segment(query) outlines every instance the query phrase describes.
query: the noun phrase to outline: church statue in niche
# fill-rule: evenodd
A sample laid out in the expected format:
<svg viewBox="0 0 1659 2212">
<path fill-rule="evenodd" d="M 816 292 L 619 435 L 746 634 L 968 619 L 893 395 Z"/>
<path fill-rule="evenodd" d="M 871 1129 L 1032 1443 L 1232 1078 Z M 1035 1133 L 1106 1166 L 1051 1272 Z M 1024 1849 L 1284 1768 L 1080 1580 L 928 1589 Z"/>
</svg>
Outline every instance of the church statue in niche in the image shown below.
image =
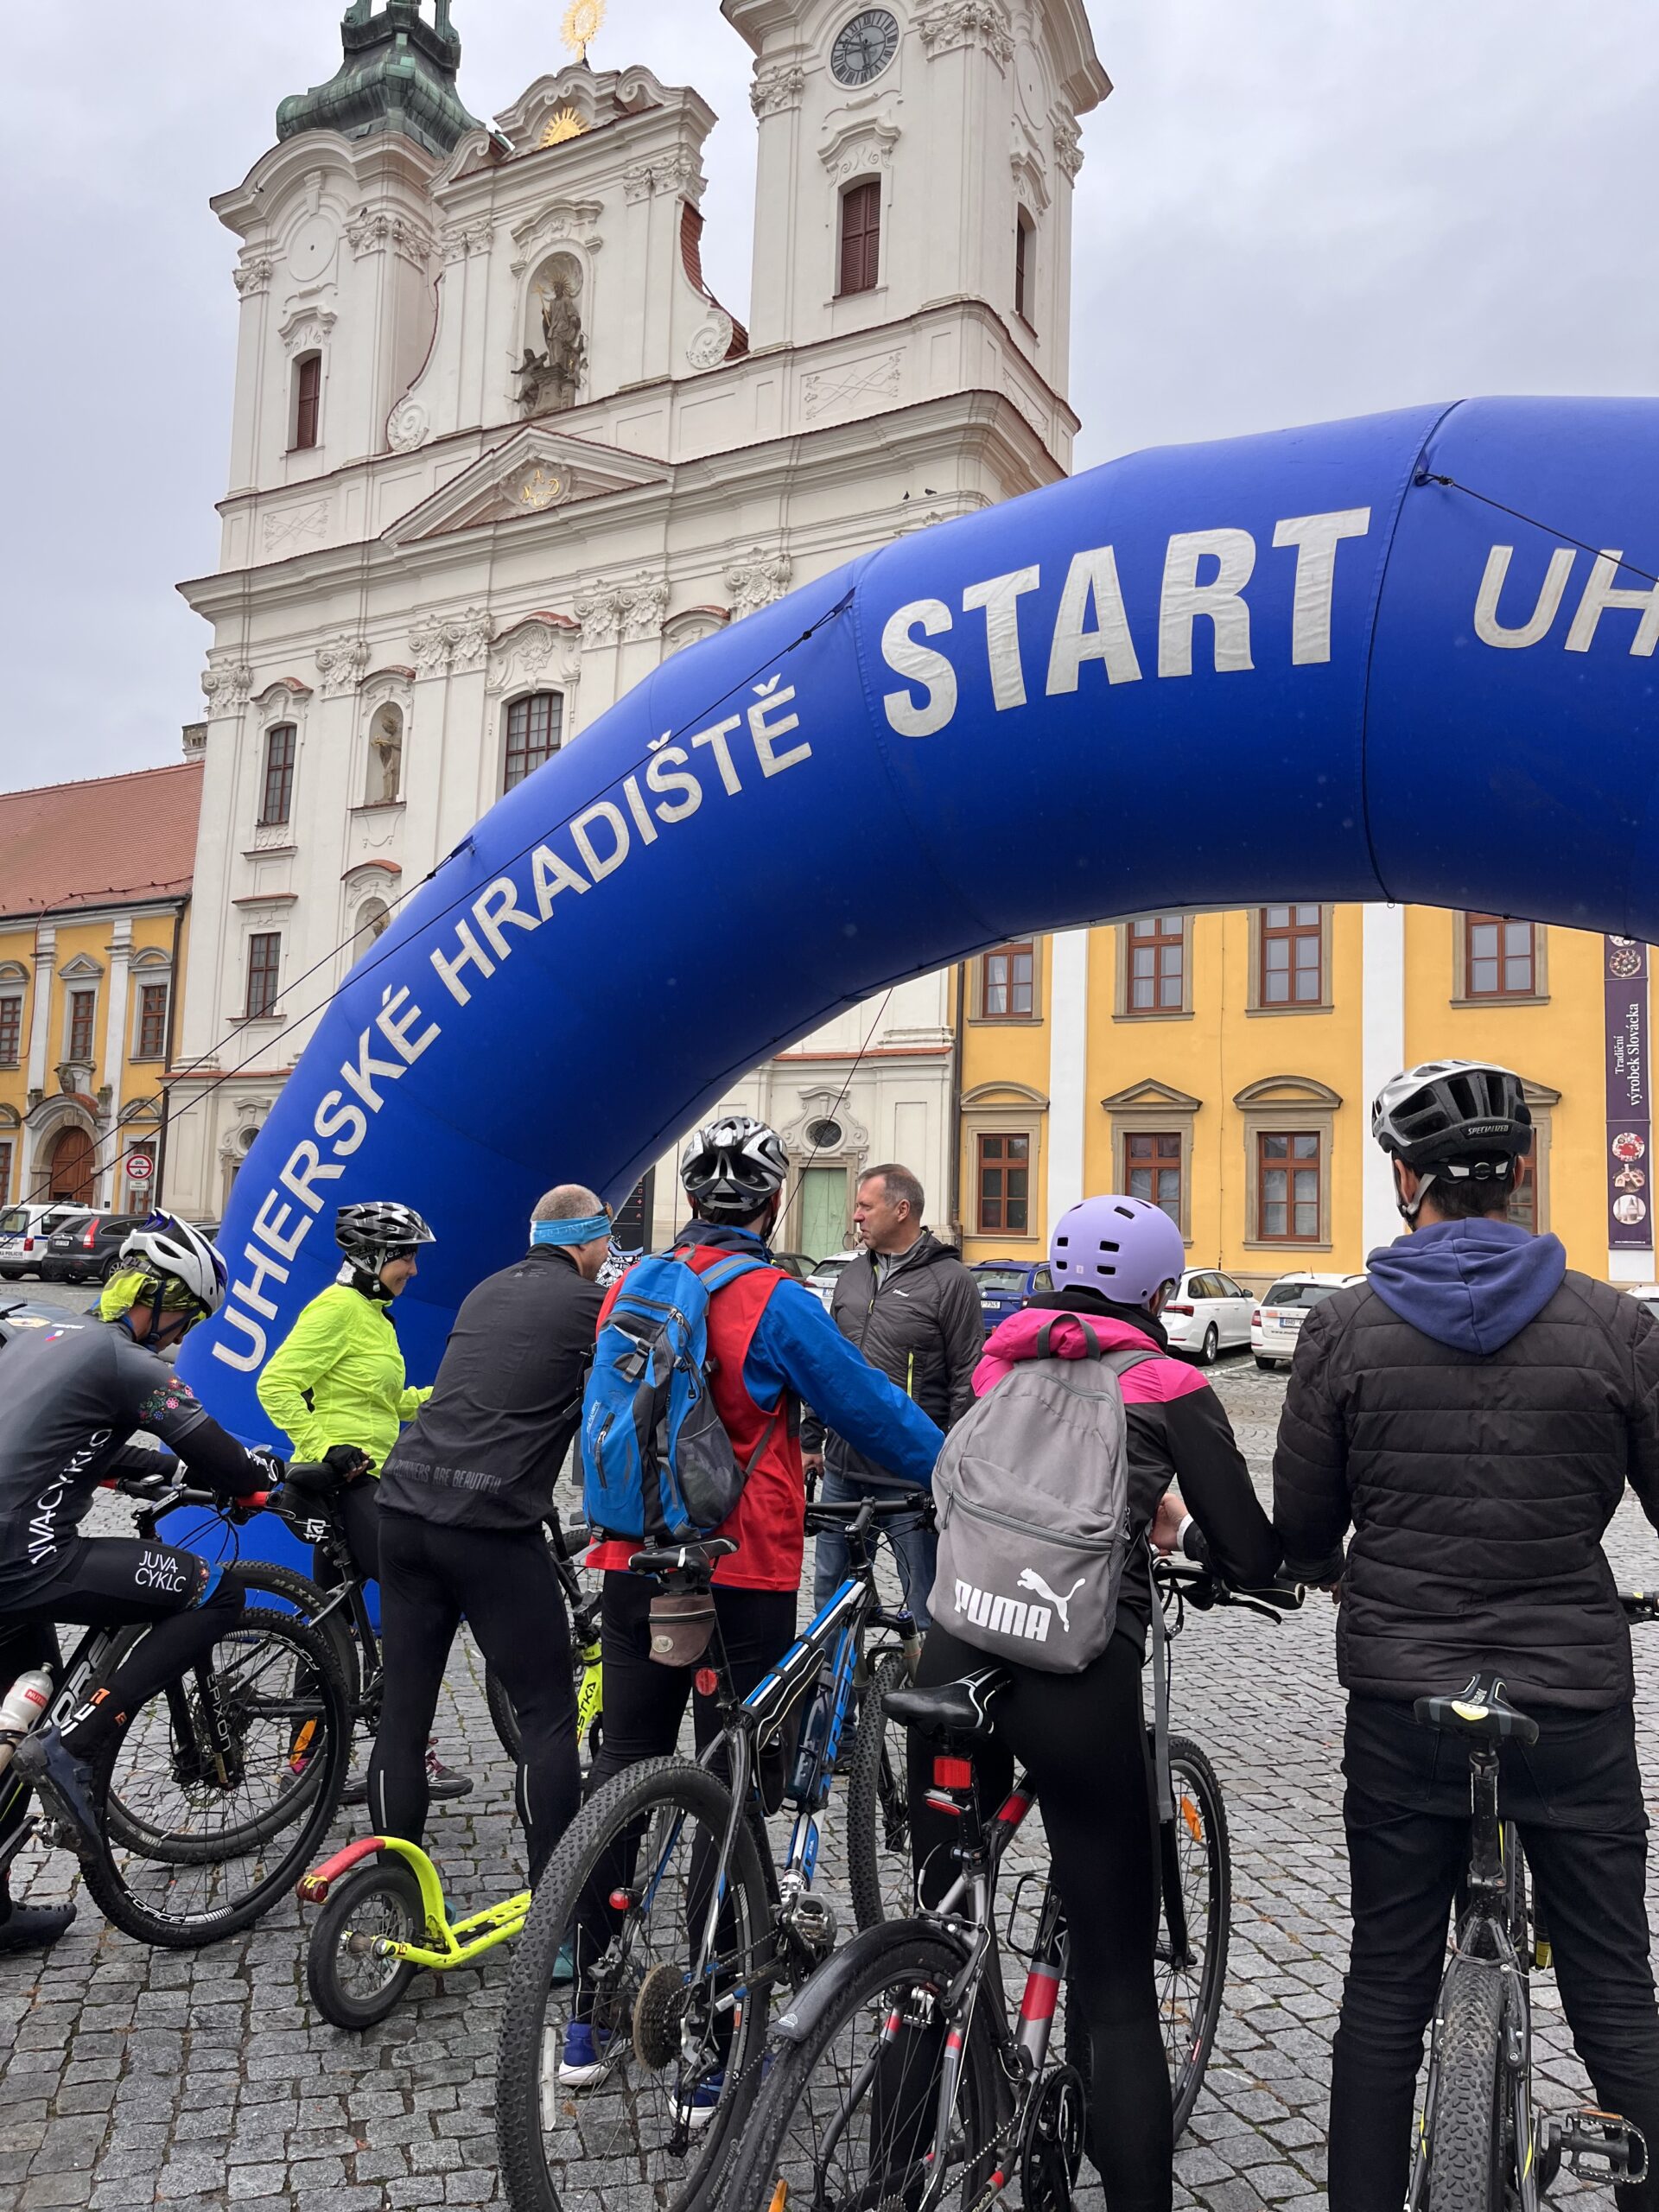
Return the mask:
<svg viewBox="0 0 1659 2212">
<path fill-rule="evenodd" d="M 556 266 L 539 289 L 543 349 L 525 348 L 522 363 L 514 373 L 519 380 L 518 405 L 527 418 L 567 409 L 576 404 L 586 363 L 586 344 L 577 299 L 581 276 L 573 268 Z"/>
<path fill-rule="evenodd" d="M 375 716 L 371 733 L 365 803 L 371 805 L 395 804 L 400 794 L 403 739 L 403 718 L 396 705 L 386 705 Z"/>
</svg>

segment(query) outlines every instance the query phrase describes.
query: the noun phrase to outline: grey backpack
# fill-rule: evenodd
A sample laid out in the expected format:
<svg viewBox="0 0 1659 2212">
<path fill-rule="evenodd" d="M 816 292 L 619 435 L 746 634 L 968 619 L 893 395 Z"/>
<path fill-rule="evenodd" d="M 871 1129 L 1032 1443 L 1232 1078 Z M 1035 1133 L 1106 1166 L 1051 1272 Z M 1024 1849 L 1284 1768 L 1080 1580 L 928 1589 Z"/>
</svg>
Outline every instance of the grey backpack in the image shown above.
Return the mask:
<svg viewBox="0 0 1659 2212">
<path fill-rule="evenodd" d="M 976 1649 L 1035 1669 L 1064 1674 L 1080 1670 L 1103 1653 L 1112 1634 L 1129 1536 L 1126 1421 L 1119 1377 L 1157 1354 L 1150 1349 L 1106 1353 L 1086 1317 L 1075 1313 L 1090 1347 L 1085 1358 L 1062 1358 L 1049 1352 L 1052 1320 L 1039 1332 L 1038 1357 L 1021 1361 L 950 1430 L 932 1477 L 939 1536 L 937 1575 L 929 1602 L 932 1620 Z"/>
</svg>

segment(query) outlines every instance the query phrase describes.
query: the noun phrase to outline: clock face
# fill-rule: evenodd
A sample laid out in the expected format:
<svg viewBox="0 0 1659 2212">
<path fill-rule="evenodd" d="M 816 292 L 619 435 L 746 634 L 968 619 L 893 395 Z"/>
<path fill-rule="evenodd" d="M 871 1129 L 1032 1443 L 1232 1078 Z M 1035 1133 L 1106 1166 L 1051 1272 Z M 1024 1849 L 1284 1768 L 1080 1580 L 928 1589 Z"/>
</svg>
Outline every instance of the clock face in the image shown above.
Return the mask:
<svg viewBox="0 0 1659 2212">
<path fill-rule="evenodd" d="M 869 83 L 888 66 L 898 48 L 899 32 L 895 16 L 884 7 L 863 10 L 849 20 L 837 35 L 831 53 L 831 72 L 843 86 L 855 86 Z"/>
</svg>

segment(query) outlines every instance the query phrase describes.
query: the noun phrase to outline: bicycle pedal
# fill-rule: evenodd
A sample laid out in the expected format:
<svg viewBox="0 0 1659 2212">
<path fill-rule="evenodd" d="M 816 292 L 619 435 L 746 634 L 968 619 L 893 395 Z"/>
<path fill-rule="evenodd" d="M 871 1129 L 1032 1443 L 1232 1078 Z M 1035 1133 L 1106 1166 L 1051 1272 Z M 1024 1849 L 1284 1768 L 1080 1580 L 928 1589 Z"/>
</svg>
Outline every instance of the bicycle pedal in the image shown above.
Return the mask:
<svg viewBox="0 0 1659 2212">
<path fill-rule="evenodd" d="M 1620 2184 L 1644 2180 L 1648 2169 L 1647 2144 L 1640 2130 L 1618 2115 L 1589 2107 L 1567 2114 L 1540 2115 L 1535 2125 L 1535 2139 L 1539 2164 L 1560 2163 L 1576 2177 Z"/>
</svg>

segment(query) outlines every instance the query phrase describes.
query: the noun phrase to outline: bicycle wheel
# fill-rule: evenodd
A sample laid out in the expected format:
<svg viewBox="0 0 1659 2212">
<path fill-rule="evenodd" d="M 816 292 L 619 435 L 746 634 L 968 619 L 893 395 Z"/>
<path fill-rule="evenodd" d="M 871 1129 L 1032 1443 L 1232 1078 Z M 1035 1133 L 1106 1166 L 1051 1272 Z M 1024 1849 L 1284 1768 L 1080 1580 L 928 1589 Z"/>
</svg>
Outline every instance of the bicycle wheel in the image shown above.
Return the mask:
<svg viewBox="0 0 1659 2212">
<path fill-rule="evenodd" d="M 124 1802 L 117 1777 L 105 1800 L 105 1821 L 111 1840 L 145 1857 L 172 1863 L 194 1863 L 228 1849 L 246 1847 L 275 1833 L 293 1815 L 293 1800 L 254 1817 L 242 1831 L 221 1830 L 205 1847 L 188 1822 L 181 1832 L 157 1827 L 148 1810 Z M 339 1670 L 347 1700 L 348 1726 L 358 1662 L 356 1642 L 338 1613 L 315 1623 L 311 1615 L 327 1601 L 323 1591 L 302 1574 L 271 1563 L 252 1560 L 234 1570 L 252 1601 L 267 1610 L 305 1620 L 324 1637 Z M 296 1787 L 308 1791 L 322 1786 L 323 1769 L 313 1758 L 316 1722 L 307 1720 L 298 1726 L 289 1751 Z M 186 1686 L 177 1683 L 167 1694 L 173 1722 L 175 1758 L 186 1758 L 193 1728 Z"/>
<path fill-rule="evenodd" d="M 766 2212 L 770 2205 L 810 2207 L 812 2212 L 862 2212 L 915 2202 L 925 2185 L 933 2206 L 976 2202 L 990 2176 L 999 2120 L 995 2056 L 983 2016 L 969 2019 L 958 2093 L 943 2130 L 939 2123 L 940 2067 L 948 2031 L 941 1999 L 961 1969 L 963 1954 L 918 1919 L 870 1929 L 822 1969 L 795 2006 L 807 2023 L 798 2040 L 792 2039 L 788 2013 L 773 2041 L 771 2065 L 722 2197 L 728 2212 Z"/>
<path fill-rule="evenodd" d="M 307 1981 L 312 2000 L 326 2018 L 339 2027 L 360 2031 L 388 2017 L 419 1968 L 405 1961 L 375 1956 L 372 1945 L 378 1937 L 404 1942 L 419 1941 L 425 1927 L 425 1916 L 419 1882 L 407 1863 L 384 1852 L 332 1889 L 314 1928 L 307 1954 Z"/>
<path fill-rule="evenodd" d="M 1175 1956 L 1167 1903 L 1162 1913 L 1157 1953 L 1157 1972 L 1162 2018 L 1171 2069 L 1174 2133 L 1179 2137 L 1193 2111 L 1213 2048 L 1224 1999 L 1230 1928 L 1230 1847 L 1224 1801 L 1218 1779 L 1205 1751 L 1189 1738 L 1171 1739 L 1170 1752 L 1175 1807 L 1172 1840 L 1164 1841 L 1165 1879 L 1169 1880 L 1173 1860 L 1183 1901 L 1187 1943 L 1185 1959 Z"/>
<path fill-rule="evenodd" d="M 82 1869 L 89 1891 L 111 1923 L 138 1941 L 185 1948 L 213 1942 L 251 1925 L 292 1885 L 333 1817 L 345 1776 L 348 1725 L 343 1691 L 324 1638 L 295 1616 L 250 1610 L 217 1640 L 206 1662 L 186 1681 L 169 1685 L 135 1711 L 105 1753 L 96 1777 L 100 1802 L 115 1789 L 123 1807 L 147 1832 L 168 1839 L 164 1858 L 123 1841 L 105 1826 L 103 1852 Z M 310 1747 L 304 1770 L 296 1776 L 291 1745 L 305 1732 Z"/>
<path fill-rule="evenodd" d="M 902 1653 L 894 1652 L 880 1662 L 870 1681 L 859 1709 L 856 1741 L 849 1783 L 847 1822 L 849 1876 L 856 1926 L 861 1929 L 911 1915 L 915 1906 L 906 1773 L 906 1728 L 885 1713 L 885 1693 L 910 1684 L 910 1672 Z"/>
<path fill-rule="evenodd" d="M 733 1802 L 722 1782 L 689 1761 L 669 1758 L 640 1764 L 601 1788 L 565 1835 L 539 1882 L 531 1915 L 515 1948 L 499 2039 L 496 2100 L 499 2161 L 514 2212 L 613 2212 L 624 2202 L 683 2212 L 709 2202 L 753 2101 L 771 2003 L 772 1922 L 766 1878 L 750 1823 L 740 1821 L 726 1878 L 711 1973 L 695 1984 L 689 1968 L 702 1939 Z M 556 1959 L 568 1936 L 575 1945 L 579 1977 L 572 1986 L 555 1986 Z"/>
<path fill-rule="evenodd" d="M 1506 2083 L 1500 2060 L 1503 1998 L 1499 1969 L 1484 1961 L 1459 1957 L 1450 1966 L 1443 1999 L 1432 2108 L 1427 2115 L 1429 2164 L 1428 2212 L 1503 2212 L 1505 2198 Z"/>
<path fill-rule="evenodd" d="M 486 1663 L 485 1679 L 486 1707 L 497 1738 L 507 1758 L 517 1764 L 522 1753 L 522 1734 L 511 1698 L 493 1670 Z"/>
</svg>

